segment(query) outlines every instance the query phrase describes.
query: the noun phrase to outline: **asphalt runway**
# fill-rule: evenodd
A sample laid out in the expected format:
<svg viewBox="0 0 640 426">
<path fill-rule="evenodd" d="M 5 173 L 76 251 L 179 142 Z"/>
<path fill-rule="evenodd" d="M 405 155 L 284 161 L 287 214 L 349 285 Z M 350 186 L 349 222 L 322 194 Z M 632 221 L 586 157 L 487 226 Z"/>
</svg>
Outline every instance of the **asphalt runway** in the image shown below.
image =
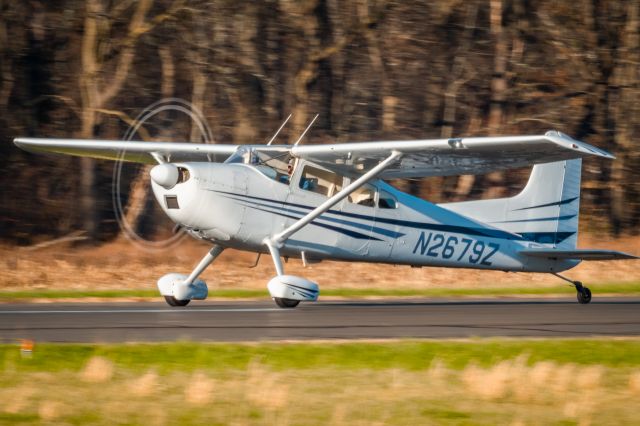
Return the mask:
<svg viewBox="0 0 640 426">
<path fill-rule="evenodd" d="M 186 308 L 172 308 L 161 302 L 156 303 L 20 304 L 0 304 L 0 341 L 6 343 L 26 338 L 41 342 L 125 342 L 186 340 L 199 341 L 251 341 L 329 339 L 446 338 L 457 338 L 498 336 L 527 337 L 606 336 L 640 336 L 640 298 L 596 298 L 588 305 L 579 305 L 574 298 L 550 299 L 519 299 L 453 300 L 433 299 L 427 300 L 325 301 L 312 304 L 302 304 L 296 309 L 278 309 L 270 300 L 233 302 L 193 302 Z"/>
</svg>

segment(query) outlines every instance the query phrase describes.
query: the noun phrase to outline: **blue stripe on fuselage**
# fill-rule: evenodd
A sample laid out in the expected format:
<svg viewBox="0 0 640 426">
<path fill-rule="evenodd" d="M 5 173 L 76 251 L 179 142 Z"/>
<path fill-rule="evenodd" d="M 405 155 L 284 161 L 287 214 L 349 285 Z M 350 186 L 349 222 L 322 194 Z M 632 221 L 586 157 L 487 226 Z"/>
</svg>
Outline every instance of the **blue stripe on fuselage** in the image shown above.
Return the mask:
<svg viewBox="0 0 640 426">
<path fill-rule="evenodd" d="M 318 219 L 350 226 L 368 231 L 372 231 L 379 234 L 393 238 L 398 238 L 405 235 L 404 233 L 400 233 L 390 230 L 366 224 L 331 217 L 321 216 Z M 285 208 L 284 212 L 301 215 L 298 219 L 307 214 L 308 212 L 296 210 L 289 208 Z M 269 205 L 253 201 L 253 204 L 266 208 L 279 208 Z M 247 201 L 239 199 L 237 194 L 234 199 L 245 202 Z"/>
<path fill-rule="evenodd" d="M 526 233 L 521 235 L 497 229 L 469 227 L 465 226 L 441 224 L 418 222 L 413 221 L 371 216 L 355 213 L 344 212 L 336 210 L 328 210 L 326 213 L 352 218 L 366 220 L 373 222 L 409 227 L 416 229 L 455 233 L 508 240 L 540 242 L 540 240 L 546 240 L 553 239 L 557 244 L 575 233 L 565 232 L 561 233 L 539 232 Z M 263 201 L 278 204 L 270 208 L 277 209 L 282 209 L 281 205 L 295 207 L 312 211 L 315 207 L 280 201 L 259 197 L 223 191 L 212 191 L 218 193 L 237 197 Z M 563 204 L 574 200 L 565 200 Z M 551 234 L 556 234 L 554 238 L 550 238 Z M 321 219 L 328 219 L 326 216 Z M 290 211 L 285 208 L 284 211 Z M 332 227 L 336 229 L 342 228 Z"/>
<path fill-rule="evenodd" d="M 356 239 L 370 239 L 378 241 L 382 241 L 380 239 L 364 234 L 346 229 L 327 224 L 317 222 L 315 219 L 311 224 L 317 226 L 327 229 L 335 231 Z M 241 200 L 236 200 L 242 203 L 246 206 L 260 211 L 266 212 L 293 219 L 298 220 L 301 218 L 296 216 L 295 216 L 278 211 L 271 207 L 263 208 L 257 207 L 246 202 Z"/>
</svg>

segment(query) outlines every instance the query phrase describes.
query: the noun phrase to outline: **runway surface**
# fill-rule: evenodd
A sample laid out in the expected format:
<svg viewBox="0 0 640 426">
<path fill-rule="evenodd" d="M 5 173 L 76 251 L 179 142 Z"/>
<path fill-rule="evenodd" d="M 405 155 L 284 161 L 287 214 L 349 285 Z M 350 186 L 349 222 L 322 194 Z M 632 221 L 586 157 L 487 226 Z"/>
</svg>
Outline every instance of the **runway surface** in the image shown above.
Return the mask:
<svg viewBox="0 0 640 426">
<path fill-rule="evenodd" d="M 579 305 L 573 297 L 561 299 L 421 300 L 363 301 L 329 301 L 301 305 L 295 309 L 278 309 L 270 300 L 234 302 L 193 302 L 186 308 L 171 308 L 163 303 L 17 304 L 0 304 L 0 341 L 6 343 L 26 338 L 41 342 L 125 342 L 191 340 L 198 341 L 239 341 L 335 339 L 436 338 L 458 338 L 478 336 L 521 336 L 544 337 L 577 336 L 640 336 L 640 298 L 595 298 L 590 305 Z"/>
</svg>

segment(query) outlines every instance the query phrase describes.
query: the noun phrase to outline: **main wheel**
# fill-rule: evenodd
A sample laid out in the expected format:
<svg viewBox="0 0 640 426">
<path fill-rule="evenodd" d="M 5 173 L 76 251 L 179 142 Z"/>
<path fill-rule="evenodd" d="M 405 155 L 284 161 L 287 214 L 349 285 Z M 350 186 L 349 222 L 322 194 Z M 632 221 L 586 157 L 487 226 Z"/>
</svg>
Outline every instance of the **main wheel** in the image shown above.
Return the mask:
<svg viewBox="0 0 640 426">
<path fill-rule="evenodd" d="M 294 308 L 298 305 L 300 301 L 299 300 L 295 300 L 283 298 L 274 298 L 275 301 L 277 305 L 281 308 Z"/>
<path fill-rule="evenodd" d="M 592 296 L 590 289 L 586 287 L 583 287 L 577 291 L 577 299 L 580 304 L 586 304 L 590 303 Z"/>
<path fill-rule="evenodd" d="M 190 300 L 179 300 L 177 299 L 173 296 L 164 296 L 165 300 L 170 306 L 179 307 L 183 307 L 189 304 Z"/>
</svg>

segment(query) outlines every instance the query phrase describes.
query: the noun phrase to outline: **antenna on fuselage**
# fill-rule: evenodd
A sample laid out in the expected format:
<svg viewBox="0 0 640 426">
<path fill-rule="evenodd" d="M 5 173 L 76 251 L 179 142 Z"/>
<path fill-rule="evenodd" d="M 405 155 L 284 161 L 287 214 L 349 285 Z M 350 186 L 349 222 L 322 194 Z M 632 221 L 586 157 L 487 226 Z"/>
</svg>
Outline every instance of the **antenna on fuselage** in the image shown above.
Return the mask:
<svg viewBox="0 0 640 426">
<path fill-rule="evenodd" d="M 271 144 L 276 138 L 280 132 L 292 116 L 292 114 L 289 114 L 289 115 L 278 129 L 273 136 L 269 141 L 267 144 L 267 145 L 271 145 Z"/>
<path fill-rule="evenodd" d="M 302 139 L 308 131 L 312 126 L 316 120 L 318 118 L 319 114 L 316 114 L 307 127 L 294 144 L 294 146 L 297 146 L 298 144 Z"/>
</svg>

